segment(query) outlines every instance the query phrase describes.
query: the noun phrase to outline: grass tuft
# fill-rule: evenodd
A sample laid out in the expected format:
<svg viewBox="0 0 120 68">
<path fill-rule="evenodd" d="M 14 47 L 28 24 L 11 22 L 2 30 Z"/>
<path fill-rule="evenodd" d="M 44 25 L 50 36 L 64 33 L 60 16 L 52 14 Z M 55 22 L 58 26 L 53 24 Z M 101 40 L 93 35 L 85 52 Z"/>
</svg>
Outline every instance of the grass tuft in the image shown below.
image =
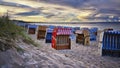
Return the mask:
<svg viewBox="0 0 120 68">
<path fill-rule="evenodd" d="M 39 45 L 35 43 L 34 40 L 33 40 L 26 34 L 25 33 L 25 29 L 22 27 L 15 25 L 9 18 L 9 16 L 4 16 L 0 17 L 0 38 L 1 40 L 5 40 L 8 44 L 10 43 L 14 43 L 14 41 L 20 39 L 18 38 L 22 37 L 21 40 L 22 38 L 24 42 L 28 44 L 31 44 L 35 46 L 37 46 Z M 1 51 L 14 47 L 15 48 L 19 51 L 23 51 L 19 48 L 16 48 L 17 46 L 12 45 L 2 44 L 2 42 L 0 42 L 0 49 Z"/>
</svg>

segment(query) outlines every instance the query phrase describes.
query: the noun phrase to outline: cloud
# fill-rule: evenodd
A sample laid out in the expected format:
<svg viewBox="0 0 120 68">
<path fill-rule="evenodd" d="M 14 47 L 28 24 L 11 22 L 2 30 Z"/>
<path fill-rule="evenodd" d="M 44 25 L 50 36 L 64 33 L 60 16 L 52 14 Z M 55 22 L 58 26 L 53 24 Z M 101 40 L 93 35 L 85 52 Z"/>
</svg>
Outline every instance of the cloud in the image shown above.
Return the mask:
<svg viewBox="0 0 120 68">
<path fill-rule="evenodd" d="M 32 8 L 29 6 L 16 3 L 12 3 L 8 2 L 0 1 L 0 5 L 8 6 L 15 7 L 19 7 L 28 8 Z"/>
<path fill-rule="evenodd" d="M 99 13 L 112 14 L 114 14 L 120 16 L 120 10 L 112 9 L 101 9 L 100 8 Z"/>
<path fill-rule="evenodd" d="M 0 10 L 1 8 L 3 13 L 6 7 L 7 11 L 8 10 L 12 11 L 12 15 L 19 18 L 15 18 L 17 19 L 20 18 L 26 20 L 24 19 L 30 18 L 29 20 L 33 18 L 35 21 L 35 19 L 40 19 L 41 16 L 43 16 L 45 20 L 44 21 L 72 21 L 70 22 L 77 21 L 89 21 L 93 20 L 98 21 L 105 21 L 112 20 L 112 21 L 116 20 L 120 21 L 120 7 L 119 9 L 120 4 L 120 0 L 0 0 Z M 29 16 L 33 16 L 34 17 L 29 17 Z M 109 18 L 111 17 L 113 16 L 113 18 Z M 38 21 L 40 20 L 36 20 Z M 12 10 L 13 9 L 15 10 Z"/>
<path fill-rule="evenodd" d="M 76 7 L 81 7 L 81 5 L 82 5 L 86 2 L 90 0 L 31 0 L 34 1 L 42 2 L 46 3 L 55 4 L 67 6 L 73 7 L 78 8 Z"/>
<path fill-rule="evenodd" d="M 41 13 L 38 11 L 31 11 L 29 12 L 25 12 L 16 14 L 16 15 L 25 16 L 30 16 L 39 15 Z"/>
</svg>

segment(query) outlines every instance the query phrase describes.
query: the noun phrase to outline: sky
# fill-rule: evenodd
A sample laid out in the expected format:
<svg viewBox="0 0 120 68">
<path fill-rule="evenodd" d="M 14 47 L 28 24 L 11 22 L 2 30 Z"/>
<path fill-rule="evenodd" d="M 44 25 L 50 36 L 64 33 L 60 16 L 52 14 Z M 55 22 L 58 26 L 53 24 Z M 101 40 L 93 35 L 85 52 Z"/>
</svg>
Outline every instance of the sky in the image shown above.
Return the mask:
<svg viewBox="0 0 120 68">
<path fill-rule="evenodd" d="M 0 16 L 1 16 L 8 12 L 9 15 L 12 20 L 20 20 L 34 22 L 117 22 L 119 21 L 120 23 L 120 0 L 0 0 Z"/>
</svg>

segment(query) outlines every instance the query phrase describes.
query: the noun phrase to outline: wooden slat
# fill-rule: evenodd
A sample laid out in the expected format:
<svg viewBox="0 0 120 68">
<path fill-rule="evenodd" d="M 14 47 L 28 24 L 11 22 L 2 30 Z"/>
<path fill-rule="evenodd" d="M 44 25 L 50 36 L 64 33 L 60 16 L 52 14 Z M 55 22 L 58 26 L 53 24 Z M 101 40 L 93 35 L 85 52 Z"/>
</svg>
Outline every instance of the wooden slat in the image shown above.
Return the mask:
<svg viewBox="0 0 120 68">
<path fill-rule="evenodd" d="M 29 34 L 35 34 L 35 30 L 37 29 L 34 28 L 29 28 L 28 33 Z"/>
</svg>

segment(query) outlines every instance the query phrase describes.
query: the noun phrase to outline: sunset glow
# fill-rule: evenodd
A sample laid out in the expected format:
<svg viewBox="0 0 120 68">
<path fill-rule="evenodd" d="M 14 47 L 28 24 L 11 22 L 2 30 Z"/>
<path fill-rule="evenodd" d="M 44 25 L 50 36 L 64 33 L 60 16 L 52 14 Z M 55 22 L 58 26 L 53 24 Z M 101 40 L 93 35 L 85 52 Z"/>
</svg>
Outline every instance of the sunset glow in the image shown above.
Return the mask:
<svg viewBox="0 0 120 68">
<path fill-rule="evenodd" d="M 61 22 L 76 22 L 85 21 L 83 22 L 90 21 L 104 21 L 109 20 L 113 21 L 115 20 L 119 21 L 120 20 L 119 17 L 120 17 L 119 13 L 120 9 L 118 8 L 119 2 L 120 1 L 116 0 L 113 2 L 112 0 L 110 1 L 102 1 L 102 0 L 98 2 L 96 1 L 92 1 L 92 0 L 88 2 L 86 1 L 82 3 L 83 2 L 81 2 L 77 4 L 73 4 L 75 5 L 69 4 L 67 5 L 67 2 L 65 2 L 66 4 L 64 5 L 62 5 L 62 1 L 64 1 L 64 0 L 53 3 L 52 4 L 52 0 L 51 1 L 51 2 L 44 1 L 38 0 L 0 0 L 0 15 L 2 15 L 7 12 L 8 12 L 11 18 L 12 19 L 28 21 L 36 22 L 34 21 L 45 22 L 54 22 L 58 21 Z M 109 4 L 113 4 L 112 6 Z M 103 7 L 100 6 L 105 6 Z M 95 3 L 95 7 L 94 5 Z M 111 3 L 112 2 L 114 3 Z M 76 5 L 78 6 L 75 6 Z"/>
</svg>

